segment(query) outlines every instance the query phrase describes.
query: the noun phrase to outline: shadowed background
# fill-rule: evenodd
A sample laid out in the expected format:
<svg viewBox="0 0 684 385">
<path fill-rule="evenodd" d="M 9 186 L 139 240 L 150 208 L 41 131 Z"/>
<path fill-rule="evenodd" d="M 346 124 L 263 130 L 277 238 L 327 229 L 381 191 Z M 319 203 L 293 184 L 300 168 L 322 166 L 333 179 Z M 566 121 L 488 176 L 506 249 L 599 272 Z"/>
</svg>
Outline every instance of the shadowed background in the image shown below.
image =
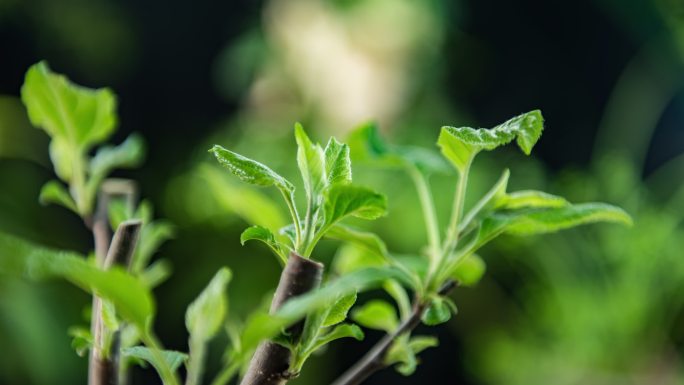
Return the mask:
<svg viewBox="0 0 684 385">
<path fill-rule="evenodd" d="M 672 384 L 684 382 L 681 354 L 684 333 L 681 306 L 684 272 L 683 190 L 684 112 L 682 57 L 684 53 L 684 5 L 676 1 L 579 1 L 567 4 L 539 1 L 280 0 L 260 1 L 210 1 L 0 0 L 0 229 L 52 246 L 87 252 L 92 247 L 89 234 L 76 217 L 57 206 L 43 207 L 36 202 L 41 185 L 52 177 L 45 135 L 29 125 L 18 96 L 26 68 L 42 59 L 81 85 L 111 87 L 119 97 L 120 128 L 113 141 L 117 143 L 136 130 L 147 139 L 148 159 L 142 168 L 117 174 L 139 180 L 142 196 L 153 202 L 157 216 L 174 222 L 177 236 L 158 253 L 174 262 L 175 275 L 155 291 L 160 307 L 156 329 L 169 348 L 185 350 L 184 310 L 220 266 L 229 265 L 236 275 L 230 286 L 231 316 L 243 317 L 275 287 L 279 266 L 263 247 L 239 245 L 239 234 L 254 213 L 240 207 L 238 185 L 215 168 L 206 150 L 215 142 L 261 160 L 295 180 L 293 125 L 298 120 L 320 141 L 333 134 L 342 140 L 353 127 L 368 120 L 378 120 L 382 131 L 394 141 L 434 146 L 440 125 L 490 127 L 521 112 L 540 108 L 546 119 L 546 130 L 530 159 L 509 150 L 477 162 L 473 193 L 487 189 L 503 167 L 511 167 L 513 188 L 544 188 L 577 201 L 605 200 L 625 207 L 638 221 L 634 230 L 595 227 L 576 230 L 540 241 L 508 239 L 487 250 L 488 275 L 477 288 L 459 290 L 454 296 L 461 312 L 447 326 L 428 330 L 439 335 L 442 346 L 425 352 L 415 377 L 404 378 L 390 369 L 373 377 L 368 384 L 399 384 L 432 381 L 465 384 Z M 0 287 L 0 384 L 85 383 L 85 361 L 71 350 L 67 327 L 78 323 L 89 297 L 58 281 L 38 285 L 1 278 Z M 360 164 L 354 166 L 355 178 L 390 195 L 390 216 L 372 225 L 398 253 L 418 250 L 425 240 L 413 193 L 399 175 L 382 176 Z M 342 341 L 320 358 L 314 358 L 297 383 L 324 384 L 354 362 L 380 335 L 369 331 L 363 343 Z M 453 179 L 433 180 L 443 218 L 453 189 Z M 212 344 L 211 372 L 219 365 L 224 339 Z M 317 251 L 321 260 L 331 261 L 336 245 L 326 242 Z M 149 373 L 135 370 L 133 383 L 150 383 Z"/>
</svg>

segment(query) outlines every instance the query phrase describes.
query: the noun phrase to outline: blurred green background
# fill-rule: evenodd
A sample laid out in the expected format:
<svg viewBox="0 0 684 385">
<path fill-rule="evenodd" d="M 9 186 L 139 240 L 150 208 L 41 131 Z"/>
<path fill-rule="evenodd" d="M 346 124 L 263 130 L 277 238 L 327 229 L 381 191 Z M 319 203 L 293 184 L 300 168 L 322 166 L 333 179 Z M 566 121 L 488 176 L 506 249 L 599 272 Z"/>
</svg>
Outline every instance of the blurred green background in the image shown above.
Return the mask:
<svg viewBox="0 0 684 385">
<path fill-rule="evenodd" d="M 36 199 L 43 183 L 52 178 L 45 135 L 29 125 L 18 96 L 25 69 L 42 58 L 78 83 L 93 87 L 110 86 L 119 96 L 120 127 L 115 143 L 137 130 L 148 142 L 148 156 L 144 167 L 116 175 L 139 180 L 142 195 L 155 203 L 156 215 L 176 223 L 176 239 L 163 246 L 159 253 L 174 263 L 175 275 L 156 290 L 160 311 L 156 328 L 168 347 L 185 351 L 184 310 L 220 266 L 229 265 L 236 274 L 230 288 L 231 314 L 238 319 L 257 306 L 275 285 L 280 267 L 264 247 L 239 244 L 239 234 L 248 222 L 265 220 L 248 207 L 263 194 L 240 185 L 216 168 L 205 149 L 215 142 L 262 161 L 295 180 L 293 122 L 300 121 L 319 142 L 332 134 L 341 139 L 356 125 L 374 119 L 392 141 L 433 146 L 441 125 L 489 127 L 519 113 L 540 107 L 547 121 L 545 132 L 531 159 L 512 151 L 480 157 L 474 168 L 471 197 L 489 188 L 504 167 L 511 167 L 513 188 L 541 188 L 576 201 L 600 200 L 620 205 L 633 215 L 637 224 L 631 230 L 598 225 L 543 238 L 503 239 L 484 252 L 489 272 L 477 288 L 458 290 L 454 297 L 461 313 L 445 327 L 429 330 L 440 337 L 441 347 L 422 353 L 422 363 L 414 377 L 404 378 L 389 369 L 369 379 L 368 384 L 450 383 L 467 384 L 684 384 L 684 135 L 684 3 L 678 0 L 604 0 L 576 2 L 467 0 L 272 0 L 266 1 L 0 0 L 0 229 L 49 245 L 86 252 L 92 248 L 90 235 L 74 215 L 56 206 L 41 207 Z M 71 350 L 67 327 L 80 323 L 89 297 L 61 282 L 34 284 L 4 278 L 0 279 L 0 384 L 85 384 L 86 362 Z M 385 238 L 393 251 L 414 252 L 425 243 L 416 197 L 404 177 L 355 164 L 355 179 L 389 194 L 391 215 L 370 226 Z M 326 384 L 359 357 L 380 336 L 370 331 L 365 342 L 342 342 L 309 365 L 299 384 Z M 455 178 L 432 179 L 443 220 Z M 337 245 L 325 242 L 317 252 L 319 260 L 330 261 Z M 213 345 L 210 372 L 219 366 L 222 340 Z M 133 384 L 154 383 L 150 372 L 134 371 Z"/>
</svg>

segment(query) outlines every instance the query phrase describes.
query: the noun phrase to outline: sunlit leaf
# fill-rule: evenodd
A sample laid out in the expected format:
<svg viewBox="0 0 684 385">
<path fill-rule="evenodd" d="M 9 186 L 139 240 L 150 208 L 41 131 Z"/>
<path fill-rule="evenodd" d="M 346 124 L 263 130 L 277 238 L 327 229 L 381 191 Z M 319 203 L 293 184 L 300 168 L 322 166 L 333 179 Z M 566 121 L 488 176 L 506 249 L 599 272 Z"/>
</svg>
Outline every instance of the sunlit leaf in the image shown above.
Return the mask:
<svg viewBox="0 0 684 385">
<path fill-rule="evenodd" d="M 314 144 L 309 138 L 301 125 L 298 122 L 295 126 L 295 136 L 298 148 L 297 155 L 297 161 L 304 184 L 307 196 L 310 200 L 319 195 L 323 190 L 327 184 L 326 171 L 326 156 L 322 148 L 318 144 Z"/>
<path fill-rule="evenodd" d="M 325 204 L 324 208 L 326 225 L 330 226 L 340 220 L 347 216 L 353 216 L 365 219 L 376 219 L 385 214 L 387 205 L 385 196 L 363 187 L 348 185 L 336 185 L 327 190 Z"/>
<path fill-rule="evenodd" d="M 117 122 L 115 111 L 116 105 L 116 99 L 113 93 L 108 89 L 91 89 L 79 86 L 69 81 L 65 76 L 52 72 L 46 62 L 39 62 L 28 69 L 24 84 L 21 89 L 22 99 L 27 108 L 29 117 L 33 125 L 37 126 L 45 130 L 51 137 L 63 139 L 71 150 L 84 151 L 89 149 L 91 145 L 99 143 L 107 139 L 112 133 Z"/>
<path fill-rule="evenodd" d="M 540 191 L 532 190 L 524 190 L 507 194 L 504 198 L 498 201 L 497 208 L 513 209 L 528 208 L 562 207 L 570 204 L 565 198 Z"/>
<path fill-rule="evenodd" d="M 486 270 L 486 264 L 477 254 L 473 254 L 467 257 L 456 266 L 451 275 L 453 279 L 457 281 L 461 285 L 467 287 L 472 286 L 478 283 L 484 275 Z"/>
<path fill-rule="evenodd" d="M 52 137 L 49 146 L 49 155 L 55 171 L 58 177 L 64 181 L 68 182 L 72 180 L 74 171 L 73 168 L 74 164 L 82 165 L 84 162 L 82 155 L 75 151 L 69 141 L 61 137 Z"/>
<path fill-rule="evenodd" d="M 357 293 L 355 292 L 348 295 L 343 296 L 336 301 L 328 311 L 328 313 L 322 325 L 324 327 L 332 326 L 342 322 L 347 318 L 347 315 L 352 306 L 354 305 L 357 299 Z"/>
<path fill-rule="evenodd" d="M 350 155 L 350 150 L 348 145 L 339 142 L 334 138 L 331 137 L 324 150 L 327 180 L 329 185 L 340 184 L 347 184 L 352 182 L 352 173 Z"/>
<path fill-rule="evenodd" d="M 282 260 L 286 263 L 287 257 L 283 252 L 280 245 L 275 238 L 273 234 L 269 229 L 259 226 L 254 225 L 244 230 L 240 237 L 240 241 L 243 246 L 247 241 L 252 240 L 256 240 L 260 241 L 264 243 Z"/>
<path fill-rule="evenodd" d="M 230 171 L 234 175 L 238 177 L 241 181 L 251 184 L 264 187 L 275 186 L 283 191 L 290 193 L 294 191 L 294 186 L 284 178 L 266 166 L 258 162 L 226 149 L 218 145 L 214 145 L 210 152 L 214 154 L 219 163 Z"/>
</svg>

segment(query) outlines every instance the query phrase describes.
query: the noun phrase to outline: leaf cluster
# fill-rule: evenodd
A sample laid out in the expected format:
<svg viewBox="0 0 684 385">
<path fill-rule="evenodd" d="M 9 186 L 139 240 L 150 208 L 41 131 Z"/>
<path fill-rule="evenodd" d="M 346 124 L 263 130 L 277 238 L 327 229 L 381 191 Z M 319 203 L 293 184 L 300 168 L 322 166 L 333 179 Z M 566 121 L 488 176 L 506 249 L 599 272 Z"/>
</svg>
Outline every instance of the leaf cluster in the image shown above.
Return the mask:
<svg viewBox="0 0 684 385">
<path fill-rule="evenodd" d="M 257 225 L 248 228 L 241 234 L 241 244 L 251 240 L 257 240 L 266 244 L 284 265 L 287 260 L 289 252 L 294 252 L 306 258 L 310 256 L 316 244 L 342 220 L 351 216 L 366 219 L 375 219 L 385 214 L 386 208 L 386 200 L 384 196 L 367 188 L 351 184 L 352 180 L 352 172 L 349 146 L 331 138 L 324 148 L 319 144 L 313 143 L 300 124 L 295 124 L 295 139 L 297 143 L 297 163 L 301 175 L 306 197 L 306 207 L 303 214 L 297 209 L 294 184 L 265 165 L 217 145 L 210 150 L 220 164 L 243 182 L 262 187 L 274 187 L 279 190 L 290 212 L 292 223 L 276 231 Z"/>
</svg>

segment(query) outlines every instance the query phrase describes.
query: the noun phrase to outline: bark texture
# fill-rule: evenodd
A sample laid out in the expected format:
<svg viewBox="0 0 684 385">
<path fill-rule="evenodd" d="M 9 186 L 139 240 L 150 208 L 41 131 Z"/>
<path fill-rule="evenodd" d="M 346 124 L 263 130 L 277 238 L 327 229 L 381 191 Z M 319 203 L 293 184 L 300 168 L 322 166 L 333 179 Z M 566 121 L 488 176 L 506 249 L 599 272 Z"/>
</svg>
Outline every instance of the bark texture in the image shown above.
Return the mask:
<svg viewBox="0 0 684 385">
<path fill-rule="evenodd" d="M 242 380 L 240 385 L 282 385 L 292 378 L 289 368 L 291 359 L 291 353 L 289 349 L 268 340 L 260 344 L 250 362 L 247 372 Z M 304 258 L 292 252 L 282 273 L 269 312 L 274 313 L 291 298 L 299 296 L 319 287 L 323 271 L 323 264 Z M 301 335 L 304 324 L 304 319 L 287 329 L 295 342 Z"/>
</svg>

